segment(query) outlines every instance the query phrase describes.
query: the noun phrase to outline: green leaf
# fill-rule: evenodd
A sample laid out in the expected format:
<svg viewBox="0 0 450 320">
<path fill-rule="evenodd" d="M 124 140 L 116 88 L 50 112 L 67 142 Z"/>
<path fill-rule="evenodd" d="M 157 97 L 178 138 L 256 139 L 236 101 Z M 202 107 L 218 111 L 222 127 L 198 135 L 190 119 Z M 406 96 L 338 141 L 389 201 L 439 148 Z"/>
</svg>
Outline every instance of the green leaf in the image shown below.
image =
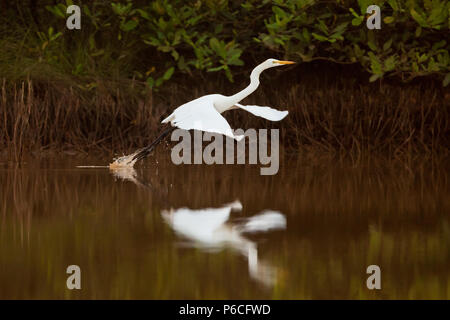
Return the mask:
<svg viewBox="0 0 450 320">
<path fill-rule="evenodd" d="M 221 51 L 221 46 L 219 40 L 216 38 L 211 38 L 209 42 L 210 48 L 214 50 L 217 54 L 218 53 Z"/>
<path fill-rule="evenodd" d="M 438 42 L 434 44 L 433 43 L 432 50 L 433 51 L 435 51 L 439 49 L 444 47 L 446 45 L 446 41 L 444 40 L 442 40 Z"/>
<path fill-rule="evenodd" d="M 53 41 L 60 37 L 62 34 L 63 33 L 59 32 L 53 35 L 48 39 L 51 41 Z"/>
<path fill-rule="evenodd" d="M 224 67 L 222 64 L 222 66 L 210 68 L 206 70 L 209 72 L 214 72 L 219 71 L 225 68 Z"/>
<path fill-rule="evenodd" d="M 428 23 L 427 23 L 425 18 L 421 15 L 413 8 L 411 8 L 410 13 L 413 18 L 420 26 L 424 27 L 428 27 Z"/>
<path fill-rule="evenodd" d="M 146 79 L 146 83 L 148 84 L 150 88 L 153 88 L 154 86 L 154 81 L 153 77 L 149 76 L 151 77 L 149 77 Z"/>
<path fill-rule="evenodd" d="M 136 28 L 138 24 L 138 22 L 134 20 L 130 20 L 125 23 L 121 25 L 121 29 L 126 32 L 128 32 Z"/>
<path fill-rule="evenodd" d="M 317 34 L 313 32 L 312 35 L 314 38 L 320 41 L 328 41 L 328 38 L 324 36 Z"/>
<path fill-rule="evenodd" d="M 352 19 L 352 25 L 354 26 L 358 26 L 363 22 L 363 18 L 359 17 Z"/>
<path fill-rule="evenodd" d="M 141 17 L 147 20 L 151 20 L 151 18 L 147 11 L 140 9 L 135 10 L 141 15 Z"/>
<path fill-rule="evenodd" d="M 275 14 L 280 17 L 285 17 L 286 15 L 286 13 L 279 7 L 275 6 L 274 5 L 272 9 Z"/>
<path fill-rule="evenodd" d="M 393 38 L 391 38 L 386 42 L 384 43 L 383 47 L 383 51 L 387 51 L 391 46 L 392 44 Z"/>
<path fill-rule="evenodd" d="M 175 50 L 174 49 L 171 53 L 171 54 L 175 61 L 177 61 L 179 58 L 179 53 Z"/>
<path fill-rule="evenodd" d="M 346 30 L 348 23 L 349 22 L 345 22 L 340 24 L 333 30 L 335 34 L 341 34 L 346 31 Z"/>
<path fill-rule="evenodd" d="M 369 79 L 370 82 L 374 82 L 375 81 L 381 77 L 379 74 L 373 74 Z"/>
<path fill-rule="evenodd" d="M 416 29 L 415 34 L 416 37 L 420 37 L 422 31 L 422 27 L 420 26 L 419 25 Z"/>
<path fill-rule="evenodd" d="M 359 19 L 360 18 L 362 17 L 357 13 L 356 12 L 353 8 L 349 8 L 349 10 L 353 15 L 354 17 Z"/>
<path fill-rule="evenodd" d="M 367 9 L 369 6 L 369 5 L 373 4 L 373 0 L 358 0 L 358 3 L 360 7 L 361 12 L 364 13 L 365 13 Z"/>
<path fill-rule="evenodd" d="M 230 82 L 234 82 L 233 79 L 232 73 L 231 72 L 229 68 L 227 68 L 229 67 L 225 65 L 224 67 L 225 73 L 227 77 Z"/>
<path fill-rule="evenodd" d="M 387 71 L 391 71 L 395 68 L 396 64 L 396 61 L 395 56 L 391 56 L 385 60 L 384 63 L 384 70 Z"/>
<path fill-rule="evenodd" d="M 371 30 L 370 29 L 367 35 L 368 36 L 368 40 L 367 44 L 372 51 L 377 51 L 377 46 L 375 36 L 374 37 L 374 32 Z"/>
<path fill-rule="evenodd" d="M 162 78 L 167 81 L 168 80 L 171 78 L 173 74 L 175 69 L 173 68 L 175 67 L 170 67 L 164 74 Z"/>
<path fill-rule="evenodd" d="M 435 1 L 434 3 L 433 1 L 433 7 L 428 17 L 428 20 L 432 26 L 436 29 L 440 29 L 440 24 L 444 23 L 446 19 L 447 15 L 447 11 L 445 7 L 447 1 L 443 1 L 439 3 L 439 1 Z"/>
<path fill-rule="evenodd" d="M 383 74 L 382 67 L 381 63 L 379 59 L 373 52 L 369 52 L 368 54 L 371 62 L 371 68 L 373 73 L 376 74 L 381 75 Z"/>
<path fill-rule="evenodd" d="M 394 12 L 399 10 L 399 6 L 398 5 L 397 0 L 388 0 L 388 2 L 391 7 L 394 11 Z"/>
<path fill-rule="evenodd" d="M 450 73 L 447 73 L 443 81 L 443 86 L 446 87 L 450 82 Z"/>
<path fill-rule="evenodd" d="M 163 77 L 161 77 L 157 79 L 155 83 L 156 88 L 157 87 L 161 86 L 161 85 L 164 81 Z"/>
<path fill-rule="evenodd" d="M 360 50 L 362 49 L 357 45 L 359 44 L 354 44 L 354 51 L 355 55 L 357 58 L 361 58 L 364 54 L 364 50 Z"/>
<path fill-rule="evenodd" d="M 46 7 L 45 5 L 46 10 L 47 10 L 56 16 L 61 18 L 65 18 L 65 10 L 64 13 L 58 5 L 52 6 L 47 5 Z"/>
<path fill-rule="evenodd" d="M 393 22 L 394 22 L 394 17 L 390 16 L 388 16 L 383 19 L 384 23 L 389 24 Z"/>
<path fill-rule="evenodd" d="M 307 29 L 305 28 L 303 28 L 302 33 L 303 37 L 307 43 L 310 43 L 310 35 Z"/>
</svg>

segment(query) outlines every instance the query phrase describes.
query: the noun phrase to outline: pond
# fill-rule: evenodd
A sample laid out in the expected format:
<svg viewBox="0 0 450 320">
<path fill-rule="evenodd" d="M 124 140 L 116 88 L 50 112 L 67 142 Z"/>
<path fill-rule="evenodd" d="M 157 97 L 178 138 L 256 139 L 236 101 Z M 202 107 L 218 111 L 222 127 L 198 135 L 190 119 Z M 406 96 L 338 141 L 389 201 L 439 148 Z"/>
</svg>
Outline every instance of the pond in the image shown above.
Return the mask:
<svg viewBox="0 0 450 320">
<path fill-rule="evenodd" d="M 106 168 L 77 168 L 78 165 L 103 165 L 111 159 L 60 157 L 52 159 L 31 159 L 19 164 L 2 162 L 0 168 L 0 299 L 323 299 L 365 299 L 450 298 L 450 207 L 448 165 L 438 161 L 370 161 L 355 163 L 327 160 L 313 161 L 285 156 L 276 175 L 262 176 L 257 165 L 175 165 L 162 153 L 129 170 L 113 171 Z M 66 268 L 75 264 L 81 269 L 81 290 L 68 290 Z M 369 265 L 380 266 L 381 289 L 370 290 L 366 285 Z"/>
</svg>

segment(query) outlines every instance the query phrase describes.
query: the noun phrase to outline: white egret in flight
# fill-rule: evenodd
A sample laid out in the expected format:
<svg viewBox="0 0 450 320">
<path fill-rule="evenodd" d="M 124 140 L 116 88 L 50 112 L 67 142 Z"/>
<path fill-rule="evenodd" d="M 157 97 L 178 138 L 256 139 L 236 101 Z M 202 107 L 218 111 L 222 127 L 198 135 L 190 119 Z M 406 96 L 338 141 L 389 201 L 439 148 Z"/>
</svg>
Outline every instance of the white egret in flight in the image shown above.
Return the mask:
<svg viewBox="0 0 450 320">
<path fill-rule="evenodd" d="M 236 109 L 243 109 L 257 116 L 273 121 L 281 121 L 288 113 L 288 111 L 280 111 L 266 106 L 246 105 L 239 104 L 239 102 L 255 91 L 259 85 L 259 75 L 265 70 L 274 67 L 296 63 L 292 61 L 286 61 L 274 59 L 268 59 L 255 67 L 251 73 L 250 78 L 250 84 L 240 92 L 230 96 L 226 96 L 219 94 L 209 94 L 193 100 L 182 105 L 177 108 L 167 117 L 161 123 L 170 123 L 172 127 L 176 127 L 187 130 L 194 129 L 209 132 L 222 134 L 240 141 L 244 136 L 242 135 L 235 135 L 226 119 L 221 114 L 227 110 Z M 135 162 L 147 156 L 159 142 L 172 131 L 173 128 L 168 128 L 153 142 L 148 146 L 139 150 L 132 155 L 119 158 L 110 165 L 114 167 L 127 166 L 133 166 Z"/>
<path fill-rule="evenodd" d="M 279 111 L 270 107 L 251 105 L 245 106 L 238 103 L 252 93 L 259 87 L 259 77 L 262 71 L 274 67 L 295 63 L 291 61 L 284 61 L 273 59 L 268 59 L 254 68 L 250 76 L 250 84 L 243 90 L 231 96 L 226 96 L 219 94 L 212 94 L 206 95 L 184 104 L 175 109 L 172 114 L 163 120 L 162 123 L 169 123 L 173 126 L 183 129 L 188 130 L 192 129 L 222 134 L 238 140 L 242 139 L 243 135 L 235 136 L 230 126 L 226 120 L 221 114 L 227 110 L 236 109 L 243 109 L 257 116 L 273 121 L 278 121 L 284 118 L 288 113 L 288 111 Z"/>
</svg>

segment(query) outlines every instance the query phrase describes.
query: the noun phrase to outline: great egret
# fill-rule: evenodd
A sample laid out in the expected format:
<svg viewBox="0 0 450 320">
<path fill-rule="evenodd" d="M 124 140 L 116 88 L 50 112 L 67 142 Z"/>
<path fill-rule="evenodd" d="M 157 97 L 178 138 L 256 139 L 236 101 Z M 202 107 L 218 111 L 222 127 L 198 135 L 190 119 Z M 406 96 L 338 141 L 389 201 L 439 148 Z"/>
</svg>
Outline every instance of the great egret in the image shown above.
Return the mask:
<svg viewBox="0 0 450 320">
<path fill-rule="evenodd" d="M 161 123 L 171 123 L 172 128 L 170 127 L 163 131 L 160 136 L 148 146 L 139 150 L 132 155 L 119 158 L 110 165 L 114 167 L 127 166 L 133 166 L 135 162 L 147 156 L 159 142 L 172 131 L 173 127 L 189 130 L 194 129 L 209 132 L 222 134 L 240 141 L 245 136 L 241 135 L 235 135 L 226 119 L 221 114 L 226 111 L 233 109 L 243 109 L 257 116 L 273 121 L 281 121 L 288 113 L 288 111 L 280 111 L 266 106 L 248 105 L 242 105 L 238 103 L 252 93 L 259 87 L 259 75 L 265 70 L 274 67 L 286 65 L 295 63 L 296 62 L 273 59 L 267 59 L 252 70 L 250 77 L 250 84 L 241 91 L 231 96 L 226 96 L 219 94 L 209 94 L 193 100 L 182 105 L 177 108 L 167 117 Z"/>
<path fill-rule="evenodd" d="M 238 103 L 252 93 L 259 87 L 259 77 L 262 71 L 274 67 L 295 63 L 291 61 L 284 61 L 273 59 L 268 59 L 254 68 L 250 76 L 250 84 L 243 90 L 231 96 L 226 96 L 219 94 L 212 94 L 206 95 L 184 104 L 175 109 L 172 114 L 163 120 L 162 123 L 169 123 L 173 126 L 183 129 L 188 130 L 192 129 L 222 134 L 228 136 L 237 140 L 241 140 L 244 136 L 241 135 L 235 136 L 230 126 L 226 120 L 221 114 L 227 110 L 240 108 L 260 117 L 273 121 L 278 121 L 284 118 L 288 113 L 288 111 L 281 111 L 265 106 L 264 107 L 253 105 L 245 106 Z"/>
</svg>

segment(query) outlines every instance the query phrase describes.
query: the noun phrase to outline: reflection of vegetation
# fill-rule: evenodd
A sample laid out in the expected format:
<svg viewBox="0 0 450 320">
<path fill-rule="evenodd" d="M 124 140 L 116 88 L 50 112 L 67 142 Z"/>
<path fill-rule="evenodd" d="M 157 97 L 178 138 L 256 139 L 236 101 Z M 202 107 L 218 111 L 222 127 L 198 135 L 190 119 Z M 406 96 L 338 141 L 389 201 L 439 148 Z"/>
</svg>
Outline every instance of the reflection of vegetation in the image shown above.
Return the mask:
<svg viewBox="0 0 450 320">
<path fill-rule="evenodd" d="M 115 181 L 108 171 L 70 170 L 48 170 L 31 167 L 0 171 L 0 185 L 8 187 L 0 194 L 0 298 L 302 298 L 450 298 L 450 238 L 448 169 L 445 164 L 412 162 L 373 163 L 369 166 L 350 167 L 326 162 L 310 164 L 285 160 L 278 175 L 269 178 L 259 176 L 258 170 L 243 166 L 221 167 L 174 167 L 167 159 L 159 158 L 158 173 L 152 168 L 137 173 L 159 191 L 167 189 L 168 193 L 157 197 L 146 188 L 141 188 L 130 182 Z M 194 208 L 210 207 L 238 198 L 244 203 L 243 214 L 234 218 L 246 217 L 267 208 L 281 211 L 287 215 L 288 227 L 287 231 L 251 237 L 258 245 L 260 256 L 281 271 L 272 289 L 263 290 L 249 276 L 245 259 L 228 250 L 208 254 L 196 249 L 175 247 L 178 238 L 162 220 L 159 214 L 162 208 L 187 206 Z M 82 291 L 67 291 L 65 268 L 70 264 L 79 264 L 82 271 Z M 367 291 L 365 267 L 377 263 L 382 269 L 382 291 Z"/>
</svg>

